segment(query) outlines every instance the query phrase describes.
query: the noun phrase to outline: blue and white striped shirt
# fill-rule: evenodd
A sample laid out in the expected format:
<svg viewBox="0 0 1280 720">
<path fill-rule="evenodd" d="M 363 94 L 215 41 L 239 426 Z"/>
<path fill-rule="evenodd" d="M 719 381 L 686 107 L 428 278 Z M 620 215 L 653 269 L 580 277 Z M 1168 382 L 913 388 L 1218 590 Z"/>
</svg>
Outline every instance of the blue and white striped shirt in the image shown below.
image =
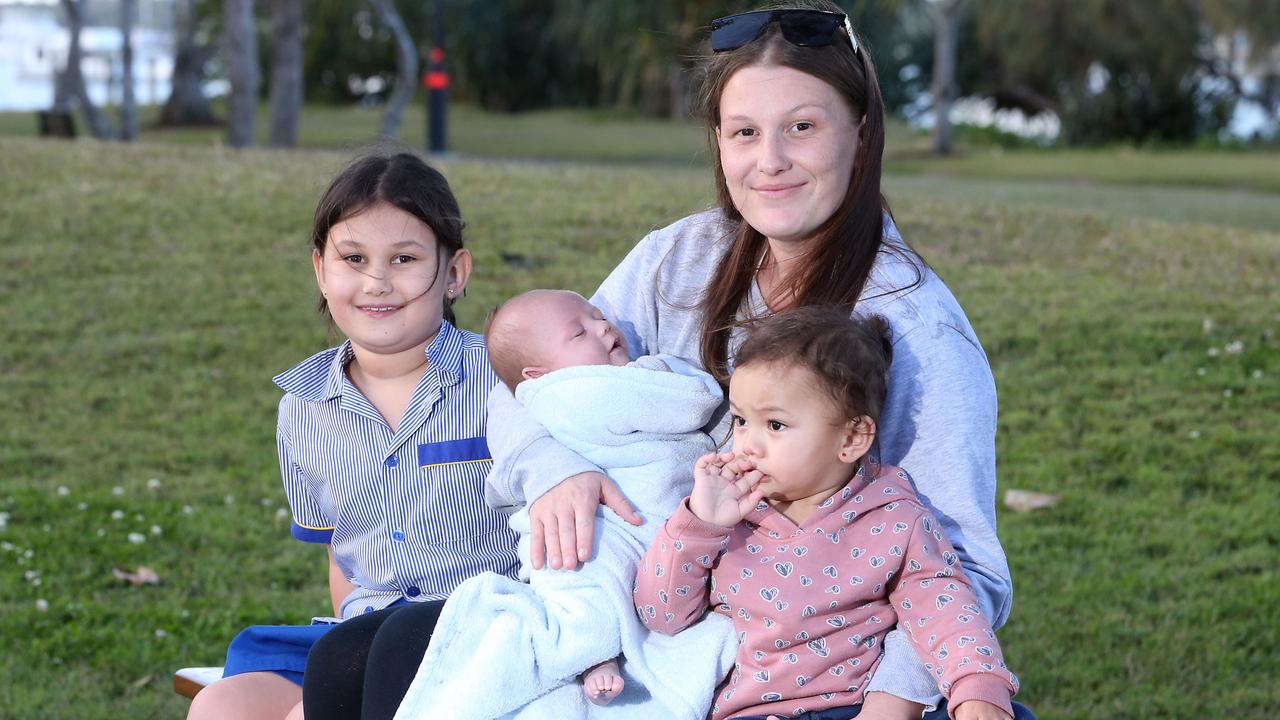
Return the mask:
<svg viewBox="0 0 1280 720">
<path fill-rule="evenodd" d="M 516 535 L 507 525 L 507 515 L 484 505 L 482 484 L 493 463 L 485 440 L 486 397 L 496 382 L 482 338 L 444 322 L 436 338 L 427 349 L 428 365 L 395 432 L 344 373 L 353 353 L 350 343 L 321 352 L 273 379 L 286 393 L 280 402 L 277 437 L 279 458 L 287 498 L 293 513 L 292 535 L 302 541 L 331 544 L 337 564 L 356 588 L 342 603 L 343 619 L 385 607 L 403 598 L 413 601 L 443 599 L 463 580 L 486 570 L 514 577 L 517 566 Z"/>
</svg>

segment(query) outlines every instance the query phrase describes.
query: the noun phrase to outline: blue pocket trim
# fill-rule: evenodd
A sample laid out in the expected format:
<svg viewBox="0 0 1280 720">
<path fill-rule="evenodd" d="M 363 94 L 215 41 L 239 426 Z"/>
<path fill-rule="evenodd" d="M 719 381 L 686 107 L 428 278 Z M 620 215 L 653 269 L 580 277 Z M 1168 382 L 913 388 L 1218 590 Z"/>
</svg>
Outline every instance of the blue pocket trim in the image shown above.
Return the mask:
<svg viewBox="0 0 1280 720">
<path fill-rule="evenodd" d="M 491 456 L 485 437 L 468 438 L 434 443 L 419 444 L 418 449 L 418 460 L 420 467 L 427 467 L 447 464 L 491 461 Z"/>
<path fill-rule="evenodd" d="M 296 539 L 305 542 L 328 544 L 331 543 L 334 528 L 312 528 L 300 525 L 295 521 L 291 521 L 291 535 Z"/>
</svg>

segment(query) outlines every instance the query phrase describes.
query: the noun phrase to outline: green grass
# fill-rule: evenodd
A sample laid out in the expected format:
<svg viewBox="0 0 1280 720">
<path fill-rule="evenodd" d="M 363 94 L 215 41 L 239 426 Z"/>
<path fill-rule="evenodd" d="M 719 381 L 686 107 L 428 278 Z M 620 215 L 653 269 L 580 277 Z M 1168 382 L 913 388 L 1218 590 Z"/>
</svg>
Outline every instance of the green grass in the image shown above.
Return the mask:
<svg viewBox="0 0 1280 720">
<path fill-rule="evenodd" d="M 274 451 L 275 374 L 330 342 L 316 314 L 305 232 L 316 196 L 346 157 L 343 152 L 231 152 L 208 143 L 116 145 L 1 139 L 0 322 L 6 332 L 0 354 L 0 573 L 0 716 L 18 718 L 180 717 L 186 704 L 169 690 L 169 673 L 183 664 L 220 664 L 227 640 L 247 623 L 300 622 L 328 612 L 323 551 L 289 539 Z M 1280 235 L 1207 218 L 1211 207 L 1169 223 L 1119 202 L 1106 212 L 1083 211 L 1043 190 L 1008 205 L 961 182 L 896 175 L 888 181 L 901 227 L 955 290 L 987 348 L 1000 390 L 1000 487 L 1061 493 L 1061 505 L 1024 516 L 1000 509 L 1000 529 L 1017 585 L 1014 612 L 1001 636 L 1009 661 L 1025 682 L 1021 698 L 1045 718 L 1263 717 L 1280 703 L 1274 668 L 1280 656 L 1280 444 Z M 525 288 L 551 285 L 589 292 L 639 236 L 709 202 L 708 176 L 702 168 L 454 161 L 441 164 L 460 198 L 478 271 L 459 310 L 461 324 L 474 329 L 493 302 Z M 132 588 L 112 577 L 111 569 L 142 564 L 160 573 L 161 585 Z M 532 269 L 504 266 L 499 252 L 525 253 Z"/>
<path fill-rule="evenodd" d="M 892 174 L 1061 183 L 1066 195 L 1081 184 L 1199 187 L 1280 193 L 1280 153 L 1273 147 L 1249 151 L 1103 149 L 1058 151 L 1008 150 L 984 144 L 968 144 L 958 138 L 955 157 L 939 158 L 929 154 L 929 138 L 908 128 L 902 121 L 889 120 L 884 167 Z M 546 110 L 515 114 L 490 113 L 456 101 L 451 104 L 447 122 L 449 150 L 464 157 L 675 165 L 682 168 L 705 167 L 709 159 L 704 130 L 695 122 L 654 119 L 599 110 Z M 344 150 L 369 142 L 377 136 L 383 109 L 307 104 L 301 118 L 298 143 L 300 148 Z M 226 142 L 223 128 L 163 129 L 155 127 L 157 108 L 143 107 L 141 142 L 213 147 Z M 407 107 L 399 138 L 408 145 L 425 148 L 425 113 L 420 99 Z M 35 136 L 35 113 L 0 113 L 0 136 Z M 266 143 L 268 112 L 265 105 L 259 109 L 257 127 L 258 144 Z"/>
</svg>

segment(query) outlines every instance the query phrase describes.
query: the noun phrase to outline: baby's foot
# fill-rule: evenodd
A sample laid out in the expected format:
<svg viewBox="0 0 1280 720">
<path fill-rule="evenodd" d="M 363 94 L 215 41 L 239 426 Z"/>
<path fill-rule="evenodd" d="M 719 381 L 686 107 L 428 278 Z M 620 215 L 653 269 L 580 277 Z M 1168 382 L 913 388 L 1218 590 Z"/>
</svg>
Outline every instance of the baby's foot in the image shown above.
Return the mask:
<svg viewBox="0 0 1280 720">
<path fill-rule="evenodd" d="M 621 675 L 618 663 L 614 660 L 608 660 L 591 668 L 582 675 L 585 696 L 594 704 L 602 706 L 606 705 L 621 693 L 625 685 L 625 681 Z"/>
</svg>

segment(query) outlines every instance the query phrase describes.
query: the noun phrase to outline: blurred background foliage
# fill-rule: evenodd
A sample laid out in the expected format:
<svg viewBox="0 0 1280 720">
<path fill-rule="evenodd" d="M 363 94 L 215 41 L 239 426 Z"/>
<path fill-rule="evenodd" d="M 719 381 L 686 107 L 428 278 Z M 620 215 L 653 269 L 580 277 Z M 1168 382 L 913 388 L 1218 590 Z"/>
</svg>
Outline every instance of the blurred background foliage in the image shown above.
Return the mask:
<svg viewBox="0 0 1280 720">
<path fill-rule="evenodd" d="M 1251 100 L 1274 112 L 1280 101 L 1280 3 L 1251 0 L 967 0 L 959 7 L 956 79 L 961 95 L 990 97 L 998 108 L 1017 108 L 1030 115 L 1050 110 L 1062 120 L 1061 141 L 1075 145 L 1120 142 L 1184 144 L 1221 132 L 1238 101 Z M 706 50 L 707 25 L 712 18 L 758 6 L 739 0 L 510 0 L 503 2 L 441 1 L 397 5 L 424 58 L 439 23 L 455 98 L 495 111 L 516 112 L 549 107 L 599 107 L 657 117 L 686 117 L 696 85 L 696 61 Z M 304 5 L 306 96 L 309 102 L 378 102 L 391 90 L 396 68 L 394 41 L 364 0 L 314 0 Z M 909 117 L 928 110 L 935 35 L 929 0 L 847 0 L 841 3 L 872 50 L 890 110 Z M 218 36 L 218 6 L 203 0 L 197 4 L 210 38 Z M 269 29 L 265 9 L 259 7 L 262 56 L 266 65 Z"/>
<path fill-rule="evenodd" d="M 1248 96 L 1274 108 L 1280 98 L 1280 75 L 1275 59 L 1280 41 L 1280 4 L 1246 0 L 986 0 L 961 3 L 957 36 L 956 81 L 962 95 L 991 97 L 998 108 L 1017 108 L 1030 115 L 1049 110 L 1062 120 L 1062 141 L 1081 146 L 1118 141 L 1187 143 L 1222 131 L 1238 100 Z M 436 22 L 442 23 L 445 57 L 453 76 L 453 96 L 491 110 L 510 111 L 577 106 L 632 111 L 652 117 L 685 117 L 696 85 L 695 62 L 704 51 L 708 20 L 759 5 L 739 0 L 509 0 L 499 3 L 440 0 L 436 3 L 398 3 L 406 23 L 425 57 Z M 377 101 L 394 80 L 396 61 L 392 37 L 362 0 L 315 0 L 305 6 L 306 97 L 312 101 Z M 898 114 L 914 115 L 928 108 L 933 58 L 933 29 L 927 0 L 854 0 L 841 2 L 877 61 L 887 105 Z M 1239 67 L 1263 68 L 1253 88 L 1242 87 Z"/>
</svg>

